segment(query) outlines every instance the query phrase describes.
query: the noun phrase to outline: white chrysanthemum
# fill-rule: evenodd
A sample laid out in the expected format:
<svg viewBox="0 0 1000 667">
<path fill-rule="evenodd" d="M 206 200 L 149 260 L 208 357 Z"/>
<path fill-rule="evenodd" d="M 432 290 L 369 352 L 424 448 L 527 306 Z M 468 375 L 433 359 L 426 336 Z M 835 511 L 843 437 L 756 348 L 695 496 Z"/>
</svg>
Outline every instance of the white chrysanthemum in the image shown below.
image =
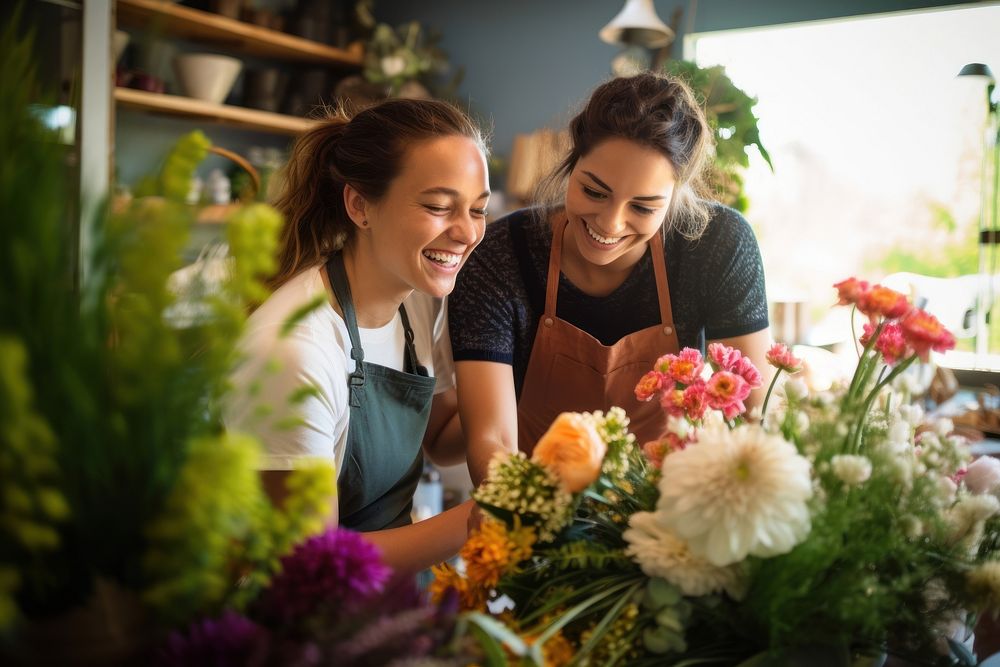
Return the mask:
<svg viewBox="0 0 1000 667">
<path fill-rule="evenodd" d="M 797 378 L 789 378 L 782 384 L 782 392 L 785 397 L 792 401 L 799 400 L 808 396 L 808 387 L 805 382 Z"/>
<path fill-rule="evenodd" d="M 770 435 L 758 426 L 749 425 L 734 429 L 714 428 L 702 430 L 698 443 L 668 457 L 663 463 L 658 513 L 667 528 L 686 541 L 693 552 L 720 566 L 742 561 L 747 555 L 768 557 L 788 552 L 806 537 L 810 529 L 810 515 L 807 502 L 812 495 L 809 461 L 800 455 L 794 446 L 777 435 Z"/>
<path fill-rule="evenodd" d="M 630 527 L 624 531 L 623 537 L 629 544 L 626 553 L 637 562 L 648 577 L 660 577 L 677 586 L 685 596 L 699 596 L 724 591 L 735 599 L 740 599 L 745 593 L 744 569 L 739 565 L 719 567 L 692 553 L 687 544 L 672 533 L 657 519 L 657 513 L 639 512 L 632 515 L 629 522 Z"/>
<path fill-rule="evenodd" d="M 974 494 L 990 493 L 996 495 L 1000 490 L 1000 460 L 990 456 L 980 456 L 968 466 L 967 473 L 963 479 L 965 486 Z"/>
<path fill-rule="evenodd" d="M 922 423 L 924 416 L 924 410 L 920 405 L 914 404 L 905 404 L 905 403 L 896 408 L 896 413 L 902 421 L 911 426 L 916 426 Z"/>
<path fill-rule="evenodd" d="M 872 466 L 871 462 L 867 457 L 855 455 L 836 455 L 831 460 L 831 466 L 833 473 L 840 481 L 849 486 L 859 486 L 865 482 L 870 478 L 872 470 Z"/>
<path fill-rule="evenodd" d="M 954 429 L 954 424 L 951 419 L 942 418 L 935 421 L 933 425 L 934 430 L 939 436 L 943 438 L 949 435 Z"/>
</svg>

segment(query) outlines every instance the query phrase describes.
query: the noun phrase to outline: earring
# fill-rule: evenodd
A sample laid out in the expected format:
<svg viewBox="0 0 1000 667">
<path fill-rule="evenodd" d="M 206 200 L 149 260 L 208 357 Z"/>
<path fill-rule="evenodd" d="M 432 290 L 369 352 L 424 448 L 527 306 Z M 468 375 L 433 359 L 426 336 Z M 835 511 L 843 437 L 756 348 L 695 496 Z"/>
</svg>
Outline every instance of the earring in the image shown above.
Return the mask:
<svg viewBox="0 0 1000 667">
<path fill-rule="evenodd" d="M 366 227 L 368 226 L 368 222 L 367 220 L 363 220 L 361 225 Z"/>
</svg>

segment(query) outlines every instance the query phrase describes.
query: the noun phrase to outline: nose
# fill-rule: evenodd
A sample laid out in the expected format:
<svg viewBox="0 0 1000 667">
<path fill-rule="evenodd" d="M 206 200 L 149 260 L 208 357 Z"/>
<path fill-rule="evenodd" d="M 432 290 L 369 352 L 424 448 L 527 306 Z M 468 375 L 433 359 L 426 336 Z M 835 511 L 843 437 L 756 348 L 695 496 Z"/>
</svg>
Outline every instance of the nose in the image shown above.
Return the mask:
<svg viewBox="0 0 1000 667">
<path fill-rule="evenodd" d="M 597 219 L 602 231 L 611 236 L 617 236 L 627 228 L 627 210 L 625 206 L 609 205 L 603 213 Z"/>
<path fill-rule="evenodd" d="M 483 219 L 474 217 L 470 213 L 466 213 L 457 217 L 454 223 L 451 227 L 449 237 L 454 241 L 470 246 L 474 246 L 482 237 L 484 232 L 485 222 Z"/>
</svg>

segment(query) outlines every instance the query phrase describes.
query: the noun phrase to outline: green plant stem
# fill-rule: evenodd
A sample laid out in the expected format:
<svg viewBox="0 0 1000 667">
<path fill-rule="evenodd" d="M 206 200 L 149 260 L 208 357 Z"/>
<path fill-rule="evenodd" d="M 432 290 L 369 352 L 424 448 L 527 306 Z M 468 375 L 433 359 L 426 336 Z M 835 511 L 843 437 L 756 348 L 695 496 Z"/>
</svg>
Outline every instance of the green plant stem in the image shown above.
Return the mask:
<svg viewBox="0 0 1000 667">
<path fill-rule="evenodd" d="M 763 423 L 770 397 L 782 370 L 781 368 L 778 368 L 768 387 L 762 407 L 761 416 L 761 423 Z"/>
<path fill-rule="evenodd" d="M 883 379 L 880 374 L 880 379 L 866 397 L 856 423 L 856 427 L 852 435 L 851 444 L 851 449 L 852 453 L 860 453 L 861 438 L 868 413 L 881 390 L 889 384 L 912 364 L 918 356 L 914 355 L 899 364 Z"/>
<path fill-rule="evenodd" d="M 868 342 L 864 347 L 862 352 L 847 394 L 848 399 L 854 399 L 864 386 L 864 378 L 868 373 L 871 360 L 868 355 L 874 346 L 886 322 L 882 321 L 878 326 Z M 855 308 L 852 312 L 852 335 L 855 334 L 853 323 L 853 316 Z M 855 335 L 854 340 L 858 340 Z"/>
</svg>

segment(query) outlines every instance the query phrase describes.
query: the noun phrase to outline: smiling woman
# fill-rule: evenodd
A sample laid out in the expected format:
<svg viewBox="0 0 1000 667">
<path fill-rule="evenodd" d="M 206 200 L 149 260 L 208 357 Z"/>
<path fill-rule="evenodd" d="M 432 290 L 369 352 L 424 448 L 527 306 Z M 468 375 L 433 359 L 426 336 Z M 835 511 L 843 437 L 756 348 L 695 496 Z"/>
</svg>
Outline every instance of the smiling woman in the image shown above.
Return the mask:
<svg viewBox="0 0 1000 667">
<path fill-rule="evenodd" d="M 624 408 L 640 441 L 660 438 L 666 425 L 659 405 L 640 402 L 633 393 L 637 382 L 660 356 L 691 346 L 704 352 L 707 342 L 718 341 L 740 350 L 762 369 L 769 340 L 763 270 L 757 244 L 749 225 L 735 210 L 699 198 L 700 177 L 711 147 L 710 133 L 701 110 L 683 82 L 647 72 L 634 77 L 614 79 L 597 88 L 583 110 L 570 122 L 571 151 L 543 186 L 543 207 L 515 213 L 490 225 L 483 244 L 476 250 L 448 302 L 462 424 L 468 443 L 468 463 L 475 482 L 484 478 L 488 463 L 497 451 L 530 451 L 559 413 Z M 746 381 L 756 387 L 763 378 L 755 377 Z"/>
<path fill-rule="evenodd" d="M 335 460 L 338 474 L 335 520 L 346 527 L 362 531 L 383 551 L 386 563 L 403 572 L 419 570 L 453 555 L 466 538 L 469 504 L 411 526 L 410 511 L 425 453 L 437 463 L 454 463 L 464 455 L 457 415 L 444 315 L 436 300 L 452 292 L 458 270 L 483 237 L 489 192 L 484 144 L 478 129 L 464 114 L 448 104 L 432 100 L 390 100 L 350 116 L 339 112 L 298 140 L 288 166 L 284 192 L 275 204 L 286 218 L 273 294 L 250 317 L 243 342 L 245 360 L 232 379 L 237 391 L 227 410 L 227 427 L 255 432 L 268 448 L 265 484 L 277 501 L 284 497 L 287 473 L 309 457 Z"/>
</svg>

